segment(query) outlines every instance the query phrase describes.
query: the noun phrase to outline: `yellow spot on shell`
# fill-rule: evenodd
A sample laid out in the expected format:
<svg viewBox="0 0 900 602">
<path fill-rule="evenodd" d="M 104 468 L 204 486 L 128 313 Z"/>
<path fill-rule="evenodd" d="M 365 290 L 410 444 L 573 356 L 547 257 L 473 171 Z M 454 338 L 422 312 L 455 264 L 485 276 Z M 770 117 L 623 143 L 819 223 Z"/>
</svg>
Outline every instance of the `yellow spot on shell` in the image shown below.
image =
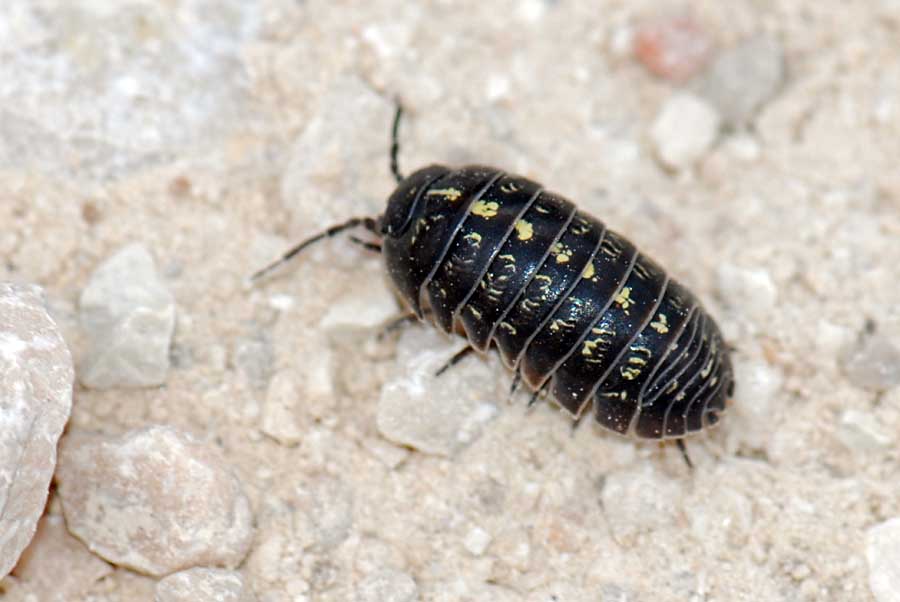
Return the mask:
<svg viewBox="0 0 900 602">
<path fill-rule="evenodd" d="M 642 358 L 634 356 L 633 356 L 628 359 L 628 363 L 637 365 L 641 366 L 646 365 L 647 361 Z"/>
<path fill-rule="evenodd" d="M 669 331 L 666 314 L 659 314 L 659 318 L 657 321 L 651 322 L 650 326 L 656 331 L 660 334 L 665 334 Z"/>
<path fill-rule="evenodd" d="M 596 272 L 593 262 L 591 262 L 583 269 L 582 277 L 586 279 L 590 279 L 594 277 Z"/>
<path fill-rule="evenodd" d="M 564 245 L 560 243 L 556 243 L 553 248 L 551 252 L 555 257 L 557 263 L 567 263 L 570 259 L 573 254 L 572 250 L 568 248 Z"/>
<path fill-rule="evenodd" d="M 482 240 L 482 236 L 476 232 L 472 232 L 474 233 L 466 234 L 465 238 L 472 241 L 476 246 L 480 245 Z"/>
<path fill-rule="evenodd" d="M 446 198 L 449 202 L 454 202 L 460 198 L 462 194 L 461 191 L 455 188 L 446 188 L 444 189 L 437 189 L 429 190 L 426 194 L 426 196 L 442 196 Z"/>
<path fill-rule="evenodd" d="M 633 380 L 640 375 L 640 369 L 628 367 L 629 368 L 622 368 L 620 372 L 623 377 L 628 380 Z"/>
<path fill-rule="evenodd" d="M 708 363 L 703 369 L 700 373 L 701 378 L 706 378 L 709 374 L 711 370 L 714 360 L 710 359 Z"/>
<path fill-rule="evenodd" d="M 472 306 L 469 306 L 468 309 L 471 314 L 477 319 L 481 319 L 482 318 L 482 314 Z"/>
<path fill-rule="evenodd" d="M 503 321 L 504 322 L 500 322 L 499 327 L 508 331 L 511 335 L 515 335 L 517 333 L 517 329 L 513 326 L 507 322 Z"/>
<path fill-rule="evenodd" d="M 631 291 L 631 287 L 624 287 L 617 296 L 615 300 L 615 303 L 620 306 L 623 310 L 627 310 L 633 303 L 633 301 L 630 297 Z"/>
<path fill-rule="evenodd" d="M 472 204 L 471 213 L 473 214 L 488 219 L 496 216 L 499 208 L 499 203 L 491 201 L 487 202 L 480 200 Z"/>
<path fill-rule="evenodd" d="M 518 239 L 523 241 L 531 239 L 533 236 L 533 227 L 531 223 L 527 221 L 519 219 L 515 224 L 515 230 L 516 230 Z"/>
</svg>

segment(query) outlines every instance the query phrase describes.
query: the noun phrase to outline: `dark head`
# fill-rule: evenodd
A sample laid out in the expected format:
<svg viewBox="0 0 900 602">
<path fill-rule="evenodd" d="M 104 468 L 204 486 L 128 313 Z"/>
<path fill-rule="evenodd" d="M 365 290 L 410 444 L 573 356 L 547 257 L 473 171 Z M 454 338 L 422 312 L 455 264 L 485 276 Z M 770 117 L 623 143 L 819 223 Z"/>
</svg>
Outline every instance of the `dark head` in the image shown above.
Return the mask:
<svg viewBox="0 0 900 602">
<path fill-rule="evenodd" d="M 448 168 L 438 165 L 432 165 L 418 170 L 399 182 L 397 187 L 388 199 L 384 214 L 379 219 L 379 228 L 381 235 L 385 237 L 398 238 L 404 234 L 412 222 L 413 215 L 421 202 L 424 193 L 430 184 L 450 172 Z"/>
</svg>

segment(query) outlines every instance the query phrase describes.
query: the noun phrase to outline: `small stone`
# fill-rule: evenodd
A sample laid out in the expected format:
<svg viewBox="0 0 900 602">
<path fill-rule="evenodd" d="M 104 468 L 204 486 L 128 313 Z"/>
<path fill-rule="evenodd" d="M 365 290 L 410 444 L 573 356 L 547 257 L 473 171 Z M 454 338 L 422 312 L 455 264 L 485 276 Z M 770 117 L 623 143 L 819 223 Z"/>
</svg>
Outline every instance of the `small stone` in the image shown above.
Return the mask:
<svg viewBox="0 0 900 602">
<path fill-rule="evenodd" d="M 287 446 L 297 445 L 302 439 L 304 431 L 300 425 L 297 406 L 302 400 L 296 383 L 291 373 L 285 371 L 277 372 L 270 382 L 265 401 L 262 408 L 260 430 L 280 443 Z"/>
<path fill-rule="evenodd" d="M 841 414 L 836 434 L 843 444 L 853 450 L 863 452 L 874 451 L 891 447 L 893 439 L 879 424 L 875 417 L 868 413 L 850 409 L 845 411 Z"/>
<path fill-rule="evenodd" d="M 764 318 L 774 307 L 777 301 L 778 290 L 769 272 L 764 269 L 743 268 L 727 263 L 722 263 L 718 270 L 718 288 L 722 297 L 732 303 L 740 305 L 738 309 L 745 315 L 760 319 Z"/>
<path fill-rule="evenodd" d="M 755 449 L 765 449 L 772 436 L 771 422 L 773 410 L 776 405 L 776 397 L 783 385 L 784 377 L 780 370 L 759 359 L 752 359 L 739 355 L 732 358 L 736 382 L 735 395 L 736 400 L 731 409 L 741 424 L 729 430 L 729 435 Z"/>
<path fill-rule="evenodd" d="M 783 49 L 779 41 L 765 34 L 747 40 L 720 55 L 701 78 L 697 86 L 698 92 L 718 109 L 726 126 L 737 128 L 750 123 L 766 103 L 771 100 L 783 85 L 785 77 L 785 62 Z"/>
<path fill-rule="evenodd" d="M 95 553 L 112 563 L 156 576 L 195 566 L 236 567 L 247 553 L 253 536 L 252 519 L 249 503 L 240 483 L 216 449 L 200 443 L 173 428 L 156 426 L 128 432 L 117 438 L 94 436 L 67 437 L 63 442 L 57 479 L 68 528 Z"/>
<path fill-rule="evenodd" d="M 158 582 L 155 593 L 155 602 L 255 602 L 256 598 L 245 583 L 243 577 L 240 572 L 221 569 L 199 568 L 194 568 L 172 574 Z"/>
<path fill-rule="evenodd" d="M 231 356 L 231 365 L 246 381 L 253 388 L 259 390 L 265 390 L 271 376 L 274 357 L 272 346 L 268 339 L 262 336 L 257 338 L 242 338 L 236 341 Z"/>
<path fill-rule="evenodd" d="M 646 21 L 637 26 L 634 37 L 634 53 L 639 62 L 654 75 L 673 82 L 684 82 L 697 73 L 708 61 L 714 44 L 705 29 L 689 15 L 675 15 Z"/>
<path fill-rule="evenodd" d="M 666 166 L 673 169 L 683 169 L 690 166 L 707 153 L 717 139 L 719 129 L 720 119 L 715 109 L 705 101 L 689 93 L 678 93 L 667 100 L 654 122 L 650 134 L 659 160 Z"/>
<path fill-rule="evenodd" d="M 51 515 L 41 519 L 35 536 L 16 566 L 14 574 L 24 582 L 45 602 L 67 602 L 81 597 L 94 583 L 113 572 L 112 567 L 108 564 L 89 552 L 85 546 L 68 532 L 61 516 Z"/>
<path fill-rule="evenodd" d="M 0 578 L 8 574 L 34 535 L 45 505 L 57 458 L 56 446 L 69 417 L 72 401 L 73 366 L 71 356 L 54 322 L 46 311 L 41 289 L 35 286 L 0 283 Z"/>
<path fill-rule="evenodd" d="M 94 272 L 80 299 L 80 316 L 82 327 L 89 340 L 89 350 L 80 363 L 79 379 L 86 387 L 101 389 L 120 387 L 150 387 L 164 384 L 169 367 L 169 352 L 175 321 L 175 307 L 174 298 L 158 274 L 152 257 L 147 249 L 138 243 L 124 248 L 100 265 Z"/>
<path fill-rule="evenodd" d="M 339 300 L 332 304 L 322 319 L 320 325 L 323 330 L 328 331 L 371 329 L 381 325 L 391 318 L 396 316 L 400 311 L 394 295 L 388 287 L 380 282 L 367 282 L 359 281 L 351 284 L 347 291 Z"/>
<path fill-rule="evenodd" d="M 359 583 L 356 590 L 356 602 L 412 602 L 419 599 L 416 583 L 408 574 L 392 569 L 385 569 L 368 576 Z"/>
<path fill-rule="evenodd" d="M 486 550 L 490 544 L 492 539 L 490 534 L 479 527 L 473 527 L 467 534 L 463 541 L 464 547 L 474 556 L 481 556 Z"/>
<path fill-rule="evenodd" d="M 294 522 L 294 535 L 297 543 L 322 551 L 333 550 L 347 539 L 350 535 L 353 524 L 354 495 L 352 490 L 340 480 L 324 478 L 320 480 L 306 483 L 298 487 L 297 496 L 292 503 L 299 512 Z"/>
<path fill-rule="evenodd" d="M 844 371 L 848 378 L 854 385 L 871 391 L 882 392 L 890 389 L 900 384 L 900 351 L 891 340 L 877 333 L 866 337 L 846 354 L 844 358 Z"/>
<path fill-rule="evenodd" d="M 869 568 L 869 587 L 877 602 L 897 602 L 900 589 L 900 518 L 894 518 L 868 529 L 866 539 L 866 556 Z"/>
<path fill-rule="evenodd" d="M 405 332 L 398 344 L 398 364 L 401 373 L 383 385 L 376 416 L 377 427 L 384 437 L 396 443 L 409 446 L 429 454 L 450 456 L 469 444 L 479 435 L 483 425 L 497 414 L 494 385 L 496 378 L 485 361 L 475 357 L 466 358 L 438 378 L 434 374 L 453 354 L 459 345 L 431 329 Z"/>
</svg>

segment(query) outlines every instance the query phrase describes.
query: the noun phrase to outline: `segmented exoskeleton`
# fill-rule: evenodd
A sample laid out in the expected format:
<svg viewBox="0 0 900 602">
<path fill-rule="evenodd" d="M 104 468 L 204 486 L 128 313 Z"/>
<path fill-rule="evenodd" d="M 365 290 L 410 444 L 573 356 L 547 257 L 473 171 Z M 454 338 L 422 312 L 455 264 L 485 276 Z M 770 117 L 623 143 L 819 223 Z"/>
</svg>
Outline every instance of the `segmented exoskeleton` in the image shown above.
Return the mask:
<svg viewBox="0 0 900 602">
<path fill-rule="evenodd" d="M 734 389 L 733 371 L 719 328 L 693 295 L 627 240 L 561 196 L 547 191 L 535 182 L 490 167 L 472 166 L 455 169 L 433 164 L 403 178 L 396 164 L 399 109 L 393 128 L 392 170 L 399 181 L 382 216 L 352 219 L 296 246 L 282 260 L 289 258 L 313 242 L 359 225 L 381 238 L 381 244 L 361 243 L 382 252 L 395 289 L 417 317 L 432 321 L 439 329 L 464 335 L 470 344 L 464 351 L 498 349 L 505 364 L 534 391 L 543 391 L 577 419 L 591 406 L 595 420 L 612 431 L 653 439 L 678 439 L 716 423 Z"/>
</svg>

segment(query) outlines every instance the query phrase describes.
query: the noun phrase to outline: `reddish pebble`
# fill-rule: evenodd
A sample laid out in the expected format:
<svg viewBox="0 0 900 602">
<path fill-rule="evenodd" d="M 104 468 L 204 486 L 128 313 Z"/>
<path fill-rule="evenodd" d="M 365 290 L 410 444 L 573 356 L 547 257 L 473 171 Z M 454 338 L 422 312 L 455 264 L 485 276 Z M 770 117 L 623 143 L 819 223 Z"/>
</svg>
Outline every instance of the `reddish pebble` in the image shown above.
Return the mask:
<svg viewBox="0 0 900 602">
<path fill-rule="evenodd" d="M 649 20 L 638 25 L 634 41 L 634 52 L 637 59 L 652 73 L 664 79 L 676 82 L 683 82 L 693 76 L 705 65 L 711 54 L 713 44 L 706 31 L 691 17 L 682 15 Z"/>
</svg>

